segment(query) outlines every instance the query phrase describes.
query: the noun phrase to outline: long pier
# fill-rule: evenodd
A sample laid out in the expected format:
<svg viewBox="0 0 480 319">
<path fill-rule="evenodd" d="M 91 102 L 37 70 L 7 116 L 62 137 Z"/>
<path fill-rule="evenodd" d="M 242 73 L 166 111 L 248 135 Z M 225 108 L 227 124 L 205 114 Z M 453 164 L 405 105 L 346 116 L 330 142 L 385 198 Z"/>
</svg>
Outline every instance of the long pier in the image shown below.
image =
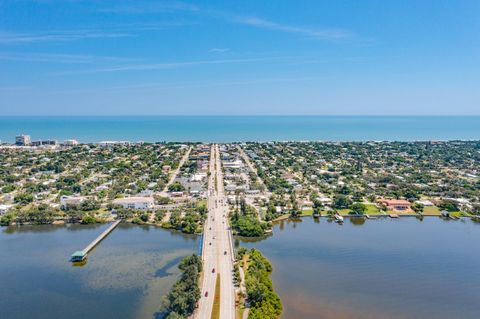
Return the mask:
<svg viewBox="0 0 480 319">
<path fill-rule="evenodd" d="M 80 251 L 76 251 L 73 255 L 72 253 L 71 260 L 73 262 L 78 261 L 82 261 L 86 259 L 88 253 L 105 238 L 116 228 L 121 221 L 122 220 L 117 220 L 104 231 L 86 247 L 82 250 Z"/>
</svg>

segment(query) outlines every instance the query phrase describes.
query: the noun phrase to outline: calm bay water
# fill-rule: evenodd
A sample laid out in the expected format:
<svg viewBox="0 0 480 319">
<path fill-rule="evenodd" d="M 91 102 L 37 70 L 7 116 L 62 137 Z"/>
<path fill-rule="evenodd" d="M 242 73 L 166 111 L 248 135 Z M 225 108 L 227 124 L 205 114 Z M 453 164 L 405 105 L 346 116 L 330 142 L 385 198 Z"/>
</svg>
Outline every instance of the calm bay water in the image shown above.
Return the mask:
<svg viewBox="0 0 480 319">
<path fill-rule="evenodd" d="M 253 141 L 316 140 L 341 141 L 390 140 L 402 141 L 427 140 L 480 139 L 480 116 L 453 116 L 445 117 L 423 116 L 261 116 L 155 116 L 128 117 L 0 117 L 0 139 L 4 142 L 13 142 L 16 134 L 29 134 L 34 139 L 56 139 L 60 141 L 73 138 L 83 142 L 95 142 L 106 140 L 149 141 L 192 141 L 215 142 Z"/>
<path fill-rule="evenodd" d="M 0 318 L 18 319 L 29 318 L 90 318 L 94 319 L 115 318 L 145 318 L 152 319 L 160 304 L 162 296 L 166 295 L 180 274 L 177 266 L 181 258 L 196 251 L 198 245 L 196 237 L 188 236 L 153 227 L 144 227 L 120 224 L 90 255 L 87 264 L 82 267 L 74 267 L 67 261 L 71 253 L 84 247 L 104 230 L 108 225 L 94 226 L 73 225 L 69 226 L 23 226 L 19 228 L 0 228 Z"/>
<path fill-rule="evenodd" d="M 288 221 L 274 227 L 274 236 L 255 242 L 241 242 L 242 246 L 259 248 L 275 266 L 272 279 L 284 305 L 283 318 L 322 319 L 336 319 L 351 318 L 362 319 L 391 318 L 395 319 L 418 318 L 480 318 L 480 255 L 476 246 L 480 241 L 480 224 L 469 221 L 445 221 L 435 218 L 425 218 L 422 222 L 412 217 L 398 220 L 382 219 L 353 223 L 348 220 L 341 226 L 323 219 L 319 222 L 309 218 L 296 222 Z"/>
</svg>

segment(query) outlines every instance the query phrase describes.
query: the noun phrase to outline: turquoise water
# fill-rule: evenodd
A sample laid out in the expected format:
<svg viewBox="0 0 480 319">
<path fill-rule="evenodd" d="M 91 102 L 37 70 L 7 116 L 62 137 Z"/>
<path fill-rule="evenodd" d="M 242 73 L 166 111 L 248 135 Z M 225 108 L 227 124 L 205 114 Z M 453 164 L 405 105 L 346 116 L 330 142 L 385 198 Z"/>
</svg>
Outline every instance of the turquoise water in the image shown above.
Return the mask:
<svg viewBox="0 0 480 319">
<path fill-rule="evenodd" d="M 32 139 L 56 139 L 60 141 L 72 138 L 84 142 L 96 142 L 104 140 L 154 141 L 193 141 L 216 142 L 249 141 L 319 140 L 338 141 L 391 140 L 401 141 L 428 140 L 480 139 L 480 116 L 454 116 L 444 117 L 422 116 L 401 116 L 397 117 L 383 116 L 164 116 L 143 116 L 141 117 L 0 117 L 0 140 L 4 142 L 14 142 L 14 136 L 22 133 L 31 135 Z"/>
</svg>

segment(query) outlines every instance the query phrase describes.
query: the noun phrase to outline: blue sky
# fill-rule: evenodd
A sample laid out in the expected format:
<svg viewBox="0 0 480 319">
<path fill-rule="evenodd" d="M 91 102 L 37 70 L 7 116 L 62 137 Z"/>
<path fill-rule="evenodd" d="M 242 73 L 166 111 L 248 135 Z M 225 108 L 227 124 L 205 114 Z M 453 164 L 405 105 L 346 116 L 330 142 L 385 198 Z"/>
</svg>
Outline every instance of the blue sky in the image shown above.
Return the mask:
<svg viewBox="0 0 480 319">
<path fill-rule="evenodd" d="M 203 114 L 207 115 L 266 114 L 373 115 L 417 115 L 480 114 L 480 0 L 378 0 L 374 1 L 342 0 L 262 1 L 258 0 L 228 1 L 149 1 L 1 0 L 0 5 L 0 115 L 180 115 Z"/>
</svg>

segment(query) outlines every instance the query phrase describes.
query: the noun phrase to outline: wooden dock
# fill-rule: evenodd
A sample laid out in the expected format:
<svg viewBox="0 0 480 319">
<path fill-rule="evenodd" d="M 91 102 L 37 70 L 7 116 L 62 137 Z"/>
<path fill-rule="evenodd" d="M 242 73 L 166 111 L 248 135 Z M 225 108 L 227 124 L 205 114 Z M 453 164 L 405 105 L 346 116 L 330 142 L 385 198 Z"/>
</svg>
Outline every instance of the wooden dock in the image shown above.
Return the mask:
<svg viewBox="0 0 480 319">
<path fill-rule="evenodd" d="M 105 238 L 116 228 L 121 221 L 122 220 L 117 220 L 112 224 L 104 231 L 94 240 L 86 247 L 83 250 L 75 252 L 71 257 L 71 261 L 75 262 L 78 261 L 85 260 L 89 252 Z"/>
</svg>

